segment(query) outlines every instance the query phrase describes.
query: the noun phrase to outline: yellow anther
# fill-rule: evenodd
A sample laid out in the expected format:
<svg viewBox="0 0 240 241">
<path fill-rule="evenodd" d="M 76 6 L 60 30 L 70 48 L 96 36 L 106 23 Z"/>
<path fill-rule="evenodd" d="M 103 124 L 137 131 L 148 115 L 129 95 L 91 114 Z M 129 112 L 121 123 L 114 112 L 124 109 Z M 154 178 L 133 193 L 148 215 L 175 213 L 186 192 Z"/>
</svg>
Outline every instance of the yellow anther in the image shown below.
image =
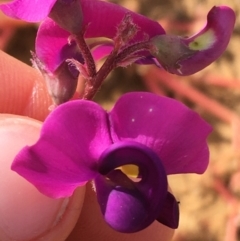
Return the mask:
<svg viewBox="0 0 240 241">
<path fill-rule="evenodd" d="M 137 178 L 139 173 L 139 169 L 138 166 L 134 165 L 132 165 L 128 164 L 130 165 L 125 165 L 120 167 L 119 169 L 123 171 L 122 172 L 126 174 L 126 175 L 130 177 Z"/>
</svg>

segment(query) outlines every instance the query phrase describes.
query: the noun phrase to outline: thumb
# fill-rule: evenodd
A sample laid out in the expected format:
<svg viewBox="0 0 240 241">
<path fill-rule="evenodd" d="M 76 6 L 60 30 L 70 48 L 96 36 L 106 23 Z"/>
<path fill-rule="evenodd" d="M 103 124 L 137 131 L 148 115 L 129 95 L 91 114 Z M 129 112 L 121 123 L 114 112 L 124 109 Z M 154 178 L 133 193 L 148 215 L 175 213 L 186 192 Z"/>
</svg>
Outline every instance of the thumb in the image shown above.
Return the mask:
<svg viewBox="0 0 240 241">
<path fill-rule="evenodd" d="M 38 192 L 38 190 L 23 178 L 16 173 L 10 170 L 11 163 L 14 157 L 23 146 L 35 143 L 38 137 L 41 126 L 40 122 L 26 117 L 7 115 L 0 115 L 0 161 L 1 165 L 0 174 L 0 193 L 5 194 L 0 196 L 0 240 L 8 241 L 12 240 L 19 241 L 38 241 L 42 240 L 47 241 L 64 241 L 75 225 L 81 211 L 85 192 L 85 188 L 80 188 L 75 191 L 74 195 L 69 198 L 53 199 L 47 197 Z"/>
</svg>

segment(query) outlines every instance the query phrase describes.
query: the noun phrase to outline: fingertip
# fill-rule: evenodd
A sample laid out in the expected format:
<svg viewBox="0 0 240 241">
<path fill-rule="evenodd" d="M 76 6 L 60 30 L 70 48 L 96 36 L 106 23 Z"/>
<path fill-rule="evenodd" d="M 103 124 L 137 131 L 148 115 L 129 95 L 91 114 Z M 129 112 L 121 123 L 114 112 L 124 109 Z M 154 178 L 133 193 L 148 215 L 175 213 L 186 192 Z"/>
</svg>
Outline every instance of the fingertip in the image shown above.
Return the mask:
<svg viewBox="0 0 240 241">
<path fill-rule="evenodd" d="M 8 55 L 2 51 L 0 51 L 0 82 L 1 86 L 0 91 L 0 113 L 9 113 L 19 115 L 24 115 L 40 120 L 44 120 L 49 113 L 49 106 L 51 106 L 52 102 L 47 90 L 44 80 L 40 73 L 35 69 Z"/>
<path fill-rule="evenodd" d="M 8 241 L 12 240 L 21 241 L 35 241 L 39 240 L 50 241 L 60 241 L 66 238 L 73 228 L 81 211 L 83 200 L 84 200 L 85 188 L 81 188 L 77 189 L 72 197 L 63 199 L 52 199 L 45 196 L 38 192 L 36 188 L 16 173 L 10 170 L 11 163 L 15 155 L 23 146 L 33 144 L 38 138 L 41 126 L 41 122 L 25 117 L 10 115 L 0 115 L 0 160 L 1 164 L 0 173 L 0 214 L 0 240 Z"/>
<path fill-rule="evenodd" d="M 80 214 L 82 210 L 82 207 L 85 195 L 85 187 L 80 187 L 75 190 L 74 194 L 70 197 L 68 202 L 66 206 L 67 207 L 62 210 L 62 212 L 60 211 L 56 219 L 55 220 L 54 224 L 47 232 L 40 235 L 37 239 L 32 241 L 65 241 L 76 224 Z"/>
</svg>

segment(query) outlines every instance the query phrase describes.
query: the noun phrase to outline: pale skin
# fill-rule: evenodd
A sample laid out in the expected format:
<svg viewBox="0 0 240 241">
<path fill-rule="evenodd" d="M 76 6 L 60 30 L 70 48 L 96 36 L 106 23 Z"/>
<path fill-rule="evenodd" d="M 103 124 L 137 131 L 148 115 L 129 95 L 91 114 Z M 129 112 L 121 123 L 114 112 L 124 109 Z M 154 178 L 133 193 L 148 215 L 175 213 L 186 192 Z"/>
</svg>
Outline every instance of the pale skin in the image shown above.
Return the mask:
<svg viewBox="0 0 240 241">
<path fill-rule="evenodd" d="M 95 195 L 90 183 L 85 187 L 81 187 L 68 199 L 51 199 L 43 195 L 34 187 L 24 179 L 10 169 L 11 162 L 20 149 L 26 145 L 33 144 L 38 138 L 42 122 L 49 113 L 49 106 L 51 106 L 51 100 L 47 92 L 44 81 L 41 76 L 37 71 L 15 59 L 0 51 L 0 114 L 0 147 L 0 228 L 0 240 L 9 241 L 94 241 L 144 241 L 148 240 L 155 241 L 170 241 L 174 231 L 156 222 L 146 229 L 140 232 L 132 234 L 125 234 L 119 233 L 110 228 L 104 221 L 98 206 Z"/>
</svg>

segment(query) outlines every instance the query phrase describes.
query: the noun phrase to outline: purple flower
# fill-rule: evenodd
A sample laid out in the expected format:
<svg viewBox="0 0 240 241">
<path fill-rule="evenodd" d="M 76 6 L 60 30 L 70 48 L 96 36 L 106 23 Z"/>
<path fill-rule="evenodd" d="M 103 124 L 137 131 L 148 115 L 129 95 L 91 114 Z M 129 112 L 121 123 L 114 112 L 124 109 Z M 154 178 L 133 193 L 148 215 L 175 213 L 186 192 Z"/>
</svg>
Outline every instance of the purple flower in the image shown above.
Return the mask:
<svg viewBox="0 0 240 241">
<path fill-rule="evenodd" d="M 224 6 L 218 7 L 213 7 L 208 14 L 206 26 L 198 33 L 188 38 L 176 36 L 166 35 L 165 32 L 159 24 L 145 17 L 127 10 L 119 6 L 105 2 L 93 0 L 81 0 L 82 9 L 84 18 L 83 22 L 83 26 L 88 26 L 85 33 L 85 38 L 105 37 L 113 40 L 116 35 L 118 25 L 127 13 L 130 13 L 134 24 L 139 27 L 139 32 L 131 39 L 131 44 L 141 42 L 148 36 L 149 38 L 149 51 L 140 51 L 137 49 L 132 58 L 136 63 L 145 64 L 155 64 L 159 67 L 162 67 L 171 73 L 179 75 L 189 75 L 198 72 L 216 60 L 225 50 L 230 39 L 234 27 L 235 19 L 235 15 L 232 9 Z M 51 71 L 56 69 L 59 64 L 66 60 L 62 54 L 62 48 L 69 49 L 70 53 L 72 49 L 71 43 L 69 44 L 70 33 L 62 29 L 51 19 L 46 19 L 41 25 L 39 29 L 36 41 L 36 51 L 37 55 L 46 65 Z M 113 49 L 114 43 L 107 42 L 96 47 L 92 51 L 95 61 L 108 55 Z M 119 63 L 120 67 L 125 63 Z"/>
<path fill-rule="evenodd" d="M 77 187 L 83 185 L 88 181 L 93 180 L 99 204 L 104 218 L 109 225 L 120 232 L 136 232 L 146 227 L 156 220 L 172 228 L 177 228 L 179 215 L 178 204 L 173 195 L 167 191 L 167 175 L 181 173 L 203 173 L 208 166 L 209 151 L 205 140 L 212 129 L 197 114 L 175 100 L 144 92 L 136 92 L 123 95 L 118 101 L 110 112 L 107 112 L 94 102 L 85 100 L 71 101 L 61 105 L 54 110 L 44 122 L 38 142 L 34 145 L 23 149 L 16 157 L 12 165 L 12 169 L 24 177 L 39 189 L 44 194 L 54 198 L 70 196 Z M 128 172 L 124 171 L 127 165 L 134 165 L 138 172 L 134 179 L 129 177 Z"/>
</svg>

